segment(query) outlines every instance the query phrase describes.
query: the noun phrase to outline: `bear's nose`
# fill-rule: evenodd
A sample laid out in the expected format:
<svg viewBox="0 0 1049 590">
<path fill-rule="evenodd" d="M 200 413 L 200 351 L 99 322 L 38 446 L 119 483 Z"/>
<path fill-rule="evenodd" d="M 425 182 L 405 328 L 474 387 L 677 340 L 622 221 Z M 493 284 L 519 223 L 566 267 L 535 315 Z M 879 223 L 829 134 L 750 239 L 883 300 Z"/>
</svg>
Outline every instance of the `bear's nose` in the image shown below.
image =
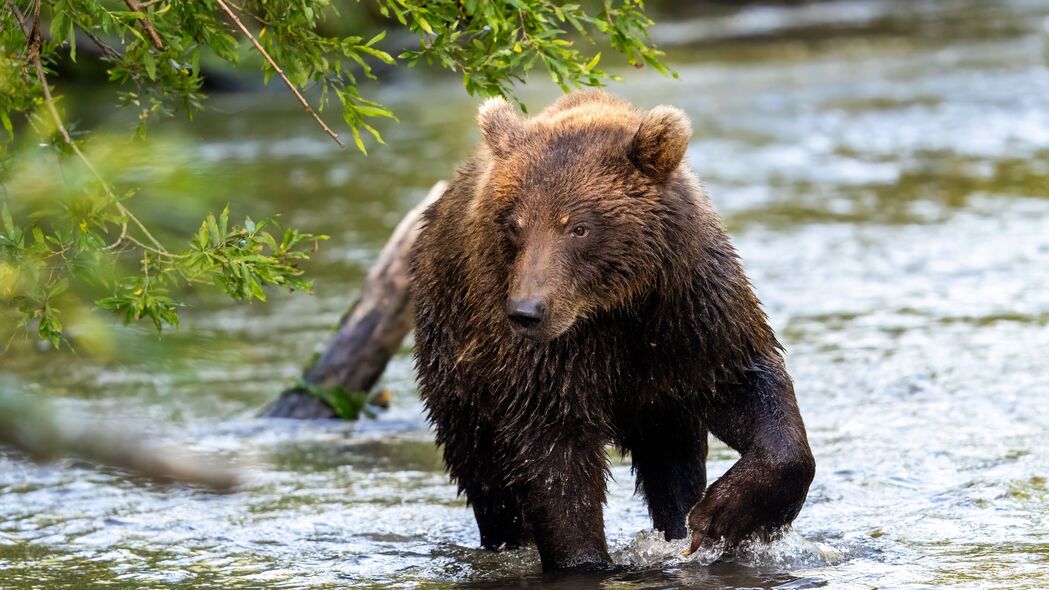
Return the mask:
<svg viewBox="0 0 1049 590">
<path fill-rule="evenodd" d="M 547 309 L 546 305 L 539 299 L 523 299 L 519 300 L 510 300 L 507 311 L 509 320 L 518 327 L 526 329 L 531 329 L 536 327 L 543 322 L 546 317 Z"/>
</svg>

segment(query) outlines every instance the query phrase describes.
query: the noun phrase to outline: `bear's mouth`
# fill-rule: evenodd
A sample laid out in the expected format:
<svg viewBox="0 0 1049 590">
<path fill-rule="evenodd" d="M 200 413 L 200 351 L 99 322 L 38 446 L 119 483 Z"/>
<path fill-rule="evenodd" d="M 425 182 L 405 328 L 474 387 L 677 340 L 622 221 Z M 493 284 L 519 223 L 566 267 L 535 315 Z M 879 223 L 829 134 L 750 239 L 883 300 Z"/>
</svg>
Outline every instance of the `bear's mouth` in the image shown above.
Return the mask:
<svg viewBox="0 0 1049 590">
<path fill-rule="evenodd" d="M 545 334 L 544 326 L 546 322 L 540 321 L 521 321 L 510 317 L 508 320 L 512 330 L 518 336 L 531 340 L 539 342 L 546 342 L 554 338 Z"/>
<path fill-rule="evenodd" d="M 551 317 L 540 321 L 522 321 L 508 317 L 508 322 L 513 333 L 522 338 L 536 342 L 543 343 L 548 343 L 560 337 L 570 330 L 574 324 L 574 320 L 564 321 L 551 321 Z"/>
</svg>

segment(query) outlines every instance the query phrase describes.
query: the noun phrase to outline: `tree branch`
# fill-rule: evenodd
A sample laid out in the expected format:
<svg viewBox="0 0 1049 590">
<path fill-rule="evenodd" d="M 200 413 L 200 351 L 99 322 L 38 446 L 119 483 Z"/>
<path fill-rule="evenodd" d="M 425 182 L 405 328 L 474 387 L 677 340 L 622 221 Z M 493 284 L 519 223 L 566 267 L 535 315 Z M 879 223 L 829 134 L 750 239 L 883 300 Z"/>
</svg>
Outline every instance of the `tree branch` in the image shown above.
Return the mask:
<svg viewBox="0 0 1049 590">
<path fill-rule="evenodd" d="M 149 36 L 154 47 L 159 51 L 164 51 L 164 45 L 159 35 L 156 31 L 151 22 L 145 15 L 140 20 L 142 27 Z M 135 12 L 139 12 L 145 14 L 145 6 L 139 3 L 135 0 L 124 0 L 129 9 Z"/>
<path fill-rule="evenodd" d="M 117 239 L 112 243 L 102 248 L 103 251 L 108 251 L 113 250 L 120 246 L 124 242 L 128 236 L 128 226 L 127 219 L 121 224 L 121 232 Z"/>
<path fill-rule="evenodd" d="M 28 39 L 30 32 L 23 16 L 15 3 L 11 0 L 5 0 L 8 6 L 21 29 Z"/>
<path fill-rule="evenodd" d="M 98 36 L 89 30 L 88 28 L 80 27 L 80 31 L 90 39 L 100 50 L 108 58 L 115 60 L 121 57 L 122 54 L 106 43 Z"/>
<path fill-rule="evenodd" d="M 302 95 L 280 67 L 265 50 L 257 39 L 242 22 L 224 0 L 215 0 L 220 7 L 240 30 L 249 39 L 271 67 L 275 70 L 288 87 L 292 91 L 304 108 L 340 147 L 344 147 L 344 143 L 339 139 L 338 135 L 327 126 Z"/>
</svg>

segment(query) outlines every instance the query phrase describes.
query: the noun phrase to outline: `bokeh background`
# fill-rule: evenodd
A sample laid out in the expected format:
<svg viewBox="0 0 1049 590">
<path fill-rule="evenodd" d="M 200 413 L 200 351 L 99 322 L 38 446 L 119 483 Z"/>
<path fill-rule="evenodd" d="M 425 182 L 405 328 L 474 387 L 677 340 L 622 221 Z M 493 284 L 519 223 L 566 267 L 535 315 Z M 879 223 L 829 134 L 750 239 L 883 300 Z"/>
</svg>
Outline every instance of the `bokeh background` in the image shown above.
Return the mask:
<svg viewBox="0 0 1049 590">
<path fill-rule="evenodd" d="M 615 460 L 605 524 L 617 560 L 635 569 L 608 576 L 544 583 L 569 587 L 1049 587 L 1049 19 L 1049 2 L 1034 0 L 840 0 L 809 3 L 655 3 L 653 36 L 681 78 L 671 80 L 645 69 L 623 69 L 611 90 L 645 108 L 668 102 L 688 111 L 696 131 L 687 156 L 719 208 L 787 352 L 819 470 L 806 506 L 786 539 L 708 567 L 677 557 L 680 548 L 644 531 L 651 525 L 633 487 L 628 460 Z M 335 147 L 281 87 L 217 70 L 208 109 L 190 122 L 177 117 L 153 126 L 146 144 L 128 140 L 133 116 L 113 108 L 113 98 L 89 69 L 66 71 L 60 85 L 80 127 L 93 129 L 91 155 L 108 174 L 141 187 L 135 207 L 173 235 L 188 235 L 206 212 L 229 204 L 236 215 L 279 213 L 291 227 L 331 236 L 310 264 L 317 295 L 275 295 L 267 304 L 240 305 L 196 294 L 179 330 L 159 339 L 145 327 L 120 328 L 110 317 L 98 317 L 104 328 L 79 355 L 16 346 L 0 354 L 0 370 L 41 388 L 58 406 L 100 417 L 100 425 L 133 425 L 166 442 L 225 456 L 253 473 L 246 489 L 227 496 L 147 484 L 70 460 L 40 467 L 0 450 L 0 588 L 65 587 L 341 587 L 541 585 L 537 556 L 529 549 L 494 555 L 480 551 L 471 513 L 448 483 L 416 395 L 408 345 L 388 368 L 382 386 L 394 393 L 389 410 L 355 424 L 256 420 L 253 415 L 296 377 L 350 304 L 367 269 L 394 226 L 435 181 L 447 178 L 479 138 L 472 119 L 477 105 L 455 77 L 427 71 L 383 74 L 374 95 L 401 119 L 379 125 L 387 143 L 365 156 Z M 518 96 L 536 111 L 560 92 L 539 75 Z M 715 477 L 733 464 L 735 453 L 715 443 L 709 472 Z"/>
</svg>

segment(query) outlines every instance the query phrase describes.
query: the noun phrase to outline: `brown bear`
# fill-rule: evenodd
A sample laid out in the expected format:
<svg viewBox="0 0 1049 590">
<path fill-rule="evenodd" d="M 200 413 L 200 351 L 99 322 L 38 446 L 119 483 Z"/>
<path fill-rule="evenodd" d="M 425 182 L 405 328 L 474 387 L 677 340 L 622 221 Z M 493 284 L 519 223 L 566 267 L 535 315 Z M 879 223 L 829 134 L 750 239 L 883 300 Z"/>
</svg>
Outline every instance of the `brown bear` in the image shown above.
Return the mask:
<svg viewBox="0 0 1049 590">
<path fill-rule="evenodd" d="M 497 549 L 535 540 L 544 569 L 603 567 L 610 562 L 603 526 L 608 444 L 628 454 L 654 525 L 669 540 L 692 535 L 689 553 L 723 539 L 733 545 L 753 535 L 769 537 L 790 523 L 801 509 L 814 473 L 814 463 L 780 347 L 711 202 L 683 160 L 692 129 L 684 113 L 663 105 L 645 113 L 603 91 L 566 95 L 535 117 L 522 119 L 505 100 L 489 99 L 477 115 L 484 141 L 438 201 L 425 212 L 422 230 L 411 252 L 410 273 L 415 310 L 415 355 L 421 393 L 450 473 L 474 510 L 483 547 Z M 740 452 L 742 458 L 723 476 L 706 489 L 707 431 Z"/>
</svg>

